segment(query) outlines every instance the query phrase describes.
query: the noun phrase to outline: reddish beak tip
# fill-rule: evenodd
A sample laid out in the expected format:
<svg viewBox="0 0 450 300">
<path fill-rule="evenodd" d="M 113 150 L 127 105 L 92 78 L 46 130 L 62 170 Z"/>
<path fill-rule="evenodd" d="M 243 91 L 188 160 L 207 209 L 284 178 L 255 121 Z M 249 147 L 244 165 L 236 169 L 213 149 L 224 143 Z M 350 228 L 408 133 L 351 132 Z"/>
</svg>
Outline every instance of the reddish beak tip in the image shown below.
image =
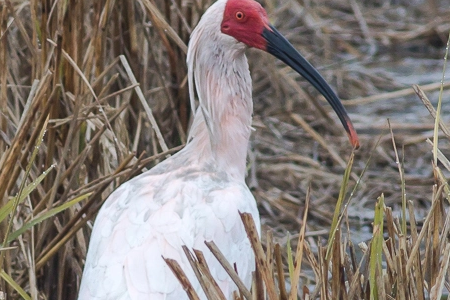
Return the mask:
<svg viewBox="0 0 450 300">
<path fill-rule="evenodd" d="M 359 149 L 360 147 L 360 145 L 358 137 L 355 136 L 353 137 L 350 136 L 350 139 L 351 143 L 355 150 Z"/>
<path fill-rule="evenodd" d="M 352 122 L 348 122 L 349 126 L 348 136 L 350 141 L 352 145 L 355 150 L 359 149 L 360 146 L 359 139 L 356 132 L 351 123 Z"/>
</svg>

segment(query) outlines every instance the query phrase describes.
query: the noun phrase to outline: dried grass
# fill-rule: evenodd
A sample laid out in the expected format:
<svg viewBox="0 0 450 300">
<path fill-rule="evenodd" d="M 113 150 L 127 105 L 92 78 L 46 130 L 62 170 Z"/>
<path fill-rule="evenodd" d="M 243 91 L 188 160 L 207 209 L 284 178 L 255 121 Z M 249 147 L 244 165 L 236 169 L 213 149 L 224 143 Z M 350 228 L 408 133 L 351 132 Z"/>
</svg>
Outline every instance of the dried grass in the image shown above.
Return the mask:
<svg viewBox="0 0 450 300">
<path fill-rule="evenodd" d="M 440 89 L 440 84 L 430 83 L 423 92 L 417 85 L 414 89 L 433 116 L 406 124 L 402 120 L 402 106 L 398 106 L 398 118 L 391 119 L 392 138 L 384 118 L 377 116 L 378 106 L 413 92 L 382 71 L 373 71 L 369 67 L 378 64 L 377 58 L 394 54 L 441 58 L 450 27 L 447 1 L 425 0 L 414 6 L 408 1 L 289 1 L 265 0 L 265 5 L 274 23 L 324 75 L 347 101 L 363 146 L 355 155 L 352 171 L 347 167 L 349 144 L 336 120 L 323 105 L 321 98 L 289 70 L 264 53 L 249 51 L 254 84 L 255 114 L 248 180 L 262 212 L 265 233 L 269 227 L 272 233 L 263 236 L 258 252 L 265 262 L 258 269 L 253 291 L 261 292 L 265 283 L 272 298 L 279 293 L 282 300 L 289 298 L 291 278 L 300 278 L 298 292 L 302 299 L 408 299 L 436 299 L 450 290 L 448 269 L 449 245 L 448 183 L 448 127 L 442 119 L 437 121 L 441 129 L 429 145 L 425 140 L 432 137 L 436 113 L 425 94 Z M 42 1 L 6 0 L 0 3 L 0 218 L 1 257 L 0 288 L 10 299 L 75 299 L 86 254 L 93 219 L 107 196 L 120 184 L 179 150 L 185 142 L 190 113 L 186 79 L 185 52 L 190 32 L 211 1 L 152 0 Z M 200 254 L 195 252 L 191 262 L 201 268 L 203 276 L 208 272 Z M 371 242 L 358 233 L 370 229 L 375 237 Z M 348 205 L 334 209 L 337 200 L 352 199 Z M 327 240 L 335 211 L 339 216 L 331 229 L 335 237 Z M 289 257 L 285 248 L 292 243 L 297 250 Z M 352 191 L 351 198 L 339 192 L 342 186 Z M 342 174 L 347 168 L 348 184 L 342 184 Z M 208 278 L 208 288 L 214 294 L 214 283 Z M 363 111 L 355 105 L 372 107 L 372 111 Z"/>
</svg>

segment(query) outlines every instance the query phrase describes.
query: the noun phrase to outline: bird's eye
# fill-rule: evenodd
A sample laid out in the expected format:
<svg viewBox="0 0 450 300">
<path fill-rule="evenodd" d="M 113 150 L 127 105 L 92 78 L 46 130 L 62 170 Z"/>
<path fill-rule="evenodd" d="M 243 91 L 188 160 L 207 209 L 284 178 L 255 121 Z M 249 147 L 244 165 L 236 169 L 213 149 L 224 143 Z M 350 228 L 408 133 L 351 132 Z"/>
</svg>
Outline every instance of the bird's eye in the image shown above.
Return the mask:
<svg viewBox="0 0 450 300">
<path fill-rule="evenodd" d="M 240 21 L 244 19 L 244 15 L 245 16 L 243 12 L 239 11 L 235 14 L 236 19 Z"/>
</svg>

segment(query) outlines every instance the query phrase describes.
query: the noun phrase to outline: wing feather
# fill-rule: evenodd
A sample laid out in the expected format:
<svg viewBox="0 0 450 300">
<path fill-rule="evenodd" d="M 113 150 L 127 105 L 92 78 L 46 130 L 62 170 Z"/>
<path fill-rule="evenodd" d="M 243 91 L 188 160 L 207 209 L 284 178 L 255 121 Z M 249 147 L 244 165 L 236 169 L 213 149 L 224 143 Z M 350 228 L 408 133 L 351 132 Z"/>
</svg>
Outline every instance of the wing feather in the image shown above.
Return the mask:
<svg viewBox="0 0 450 300">
<path fill-rule="evenodd" d="M 187 299 L 186 295 L 177 280 L 163 260 L 161 256 L 177 260 L 203 300 L 205 297 L 182 250 L 182 245 L 201 250 L 207 259 L 211 271 L 226 295 L 230 295 L 236 288 L 229 277 L 204 244 L 205 240 L 213 240 L 231 263 L 235 263 L 246 284 L 250 285 L 251 273 L 254 269 L 254 260 L 250 245 L 237 211 L 251 212 L 259 225 L 259 221 L 254 198 L 244 183 L 230 181 L 218 180 L 213 173 L 191 171 L 188 166 L 174 172 L 154 174 L 150 171 L 139 176 L 124 184 L 112 193 L 100 211 L 93 229 L 79 296 L 79 300 L 90 299 L 159 299 L 172 300 Z M 195 173 L 195 176 L 181 176 L 186 173 Z"/>
</svg>

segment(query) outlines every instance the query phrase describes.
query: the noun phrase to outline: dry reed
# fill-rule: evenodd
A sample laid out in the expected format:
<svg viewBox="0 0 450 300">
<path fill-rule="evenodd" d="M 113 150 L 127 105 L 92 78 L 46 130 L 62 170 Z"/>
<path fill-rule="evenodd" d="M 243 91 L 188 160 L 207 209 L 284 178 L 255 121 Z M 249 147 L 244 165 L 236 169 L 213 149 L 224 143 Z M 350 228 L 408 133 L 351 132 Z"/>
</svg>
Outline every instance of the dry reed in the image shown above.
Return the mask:
<svg viewBox="0 0 450 300">
<path fill-rule="evenodd" d="M 354 156 L 352 172 L 346 165 L 350 149 L 345 136 L 316 93 L 284 67 L 260 52 L 249 51 L 254 84 L 255 111 L 254 124 L 256 130 L 249 153 L 249 183 L 258 202 L 264 224 L 263 233 L 270 227 L 273 233 L 263 236 L 257 252 L 267 262 L 258 267 L 254 291 L 260 291 L 266 286 L 272 298 L 279 292 L 281 299 L 287 299 L 292 278 L 298 279 L 298 293 L 302 299 L 426 299 L 435 299 L 449 290 L 448 258 L 450 251 L 448 240 L 449 225 L 447 172 L 449 144 L 446 124 L 441 120 L 440 143 L 436 142 L 434 166 L 431 147 L 424 140 L 433 136 L 435 114 L 424 92 L 414 88 L 434 116 L 405 125 L 401 120 L 401 106 L 397 119 L 391 119 L 392 137 L 383 118 L 379 123 L 366 122 L 370 113 L 358 111 L 353 105 L 378 104 L 412 93 L 410 88 L 365 67 L 377 62 L 375 54 L 417 55 L 417 47 L 422 56 L 440 58 L 450 29 L 449 10 L 445 0 L 425 0 L 414 6 L 408 1 L 300 1 L 264 0 L 273 22 L 322 72 L 348 104 L 363 146 Z M 0 238 L 2 242 L 0 264 L 0 299 L 76 299 L 93 220 L 105 199 L 117 186 L 180 149 L 185 142 L 190 115 L 186 78 L 185 53 L 190 32 L 212 0 L 151 0 L 46 1 L 3 0 L 0 5 Z M 344 201 L 349 193 L 339 193 L 341 187 L 353 190 L 351 203 L 337 213 L 331 232 L 335 235 L 327 242 L 337 199 Z M 374 239 L 355 247 L 358 231 L 370 228 L 371 221 Z M 192 263 L 208 274 L 200 253 L 193 253 Z M 430 83 L 425 93 L 439 89 L 440 84 Z M 355 70 L 354 62 L 367 64 Z M 291 241 L 296 250 L 288 256 Z M 215 294 L 213 283 L 209 280 L 209 289 Z M 347 179 L 342 183 L 344 169 Z"/>
</svg>

